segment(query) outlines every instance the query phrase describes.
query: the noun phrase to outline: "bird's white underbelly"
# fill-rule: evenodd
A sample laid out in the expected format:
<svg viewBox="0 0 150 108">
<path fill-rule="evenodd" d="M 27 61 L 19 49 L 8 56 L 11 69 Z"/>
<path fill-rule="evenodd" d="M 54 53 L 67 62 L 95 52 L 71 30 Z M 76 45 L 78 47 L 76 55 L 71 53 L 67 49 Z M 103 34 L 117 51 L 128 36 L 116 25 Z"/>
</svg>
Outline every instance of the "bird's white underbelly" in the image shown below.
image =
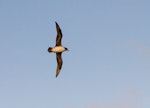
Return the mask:
<svg viewBox="0 0 150 108">
<path fill-rule="evenodd" d="M 53 52 L 57 52 L 55 53 L 60 52 L 64 52 L 65 50 L 65 48 L 61 46 L 57 46 L 53 48 L 52 51 Z"/>
</svg>

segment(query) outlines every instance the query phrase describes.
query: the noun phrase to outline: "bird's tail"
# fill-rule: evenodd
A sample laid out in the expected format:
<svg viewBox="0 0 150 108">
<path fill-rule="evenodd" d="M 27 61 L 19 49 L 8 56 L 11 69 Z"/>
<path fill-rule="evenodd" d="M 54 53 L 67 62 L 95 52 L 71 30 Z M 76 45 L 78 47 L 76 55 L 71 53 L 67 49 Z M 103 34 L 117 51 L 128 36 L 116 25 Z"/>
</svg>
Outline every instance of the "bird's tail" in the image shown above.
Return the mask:
<svg viewBox="0 0 150 108">
<path fill-rule="evenodd" d="M 48 52 L 52 52 L 52 47 L 49 47 L 48 50 Z"/>
</svg>

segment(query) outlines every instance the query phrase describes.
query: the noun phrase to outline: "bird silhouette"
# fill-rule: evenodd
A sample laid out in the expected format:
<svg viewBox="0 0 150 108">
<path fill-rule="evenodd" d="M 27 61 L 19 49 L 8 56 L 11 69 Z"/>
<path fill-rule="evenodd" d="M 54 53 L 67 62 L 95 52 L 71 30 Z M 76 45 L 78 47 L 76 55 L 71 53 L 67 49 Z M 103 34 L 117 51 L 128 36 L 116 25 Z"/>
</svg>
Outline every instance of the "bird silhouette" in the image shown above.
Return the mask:
<svg viewBox="0 0 150 108">
<path fill-rule="evenodd" d="M 56 53 L 57 66 L 56 73 L 56 78 L 58 76 L 62 67 L 63 62 L 62 57 L 62 52 L 67 51 L 69 50 L 65 47 L 61 45 L 63 44 L 61 42 L 62 38 L 62 32 L 57 22 L 55 22 L 56 26 L 57 35 L 56 39 L 56 43 L 55 47 L 50 47 L 48 48 L 48 52 L 51 53 L 51 52 Z"/>
</svg>

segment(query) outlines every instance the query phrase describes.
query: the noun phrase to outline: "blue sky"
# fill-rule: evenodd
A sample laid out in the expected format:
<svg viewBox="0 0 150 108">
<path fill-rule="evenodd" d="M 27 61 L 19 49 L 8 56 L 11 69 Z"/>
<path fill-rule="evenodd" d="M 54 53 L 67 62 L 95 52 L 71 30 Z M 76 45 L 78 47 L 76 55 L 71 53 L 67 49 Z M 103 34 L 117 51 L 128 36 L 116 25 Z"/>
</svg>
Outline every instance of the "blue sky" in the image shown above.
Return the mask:
<svg viewBox="0 0 150 108">
<path fill-rule="evenodd" d="M 74 0 L 76 1 L 65 0 L 0 0 L 0 67 L 0 108 L 149 108 L 150 106 L 150 47 L 150 16 L 149 12 L 150 8 L 150 1 L 146 0 Z M 56 31 L 55 24 L 56 20 L 62 29 L 63 37 L 62 43 L 71 51 L 63 53 L 63 67 L 59 76 L 55 79 L 55 73 L 57 64 L 55 54 L 46 52 L 49 46 L 55 46 Z"/>
</svg>

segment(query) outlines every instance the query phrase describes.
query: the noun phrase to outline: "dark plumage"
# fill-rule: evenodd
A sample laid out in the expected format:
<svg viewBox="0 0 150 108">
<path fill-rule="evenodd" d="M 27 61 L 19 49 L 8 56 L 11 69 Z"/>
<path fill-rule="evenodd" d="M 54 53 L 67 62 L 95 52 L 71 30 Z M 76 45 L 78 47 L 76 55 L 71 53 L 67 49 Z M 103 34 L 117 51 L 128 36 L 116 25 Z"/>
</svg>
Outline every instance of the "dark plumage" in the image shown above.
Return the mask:
<svg viewBox="0 0 150 108">
<path fill-rule="evenodd" d="M 67 48 L 62 46 L 61 41 L 62 37 L 62 33 L 60 28 L 58 24 L 56 23 L 58 22 L 55 22 L 56 26 L 57 35 L 56 39 L 56 43 L 55 47 L 51 48 L 53 47 L 49 47 L 48 50 L 48 52 L 52 52 L 56 53 L 57 65 L 56 74 L 56 78 L 58 76 L 62 67 L 63 62 L 62 59 L 62 55 L 61 57 L 62 53 L 63 52 L 69 50 Z"/>
</svg>

